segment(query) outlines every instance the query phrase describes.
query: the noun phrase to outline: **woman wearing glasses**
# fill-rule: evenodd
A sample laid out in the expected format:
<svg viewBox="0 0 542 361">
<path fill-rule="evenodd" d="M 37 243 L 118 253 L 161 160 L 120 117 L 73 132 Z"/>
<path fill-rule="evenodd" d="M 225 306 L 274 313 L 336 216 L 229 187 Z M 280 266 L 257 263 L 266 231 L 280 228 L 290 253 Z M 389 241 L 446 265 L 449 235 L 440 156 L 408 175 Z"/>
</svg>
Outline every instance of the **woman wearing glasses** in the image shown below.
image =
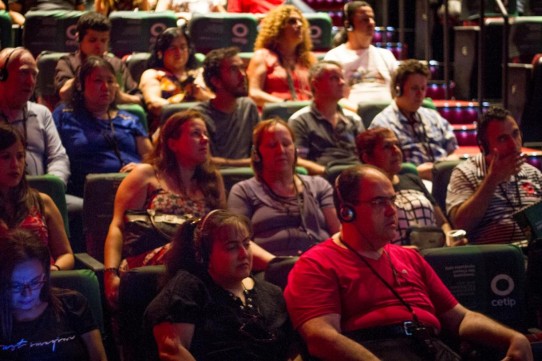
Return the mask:
<svg viewBox="0 0 542 361">
<path fill-rule="evenodd" d="M 47 248 L 32 232 L 16 229 L 0 234 L 0 360 L 79 360 L 104 361 L 106 357 L 100 333 L 85 298 L 81 295 L 73 291 L 52 288 L 50 282 L 49 253 Z"/>
<path fill-rule="evenodd" d="M 185 223 L 175 239 L 166 264 L 168 283 L 147 308 L 145 318 L 148 329 L 152 329 L 158 350 L 148 359 L 157 359 L 159 353 L 161 359 L 178 360 L 285 360 L 292 336 L 281 289 L 264 281 L 259 281 L 251 277 L 252 255 L 251 243 L 252 229 L 248 219 L 225 210 L 214 210 L 201 220 Z"/>
<path fill-rule="evenodd" d="M 51 255 L 50 266 L 51 270 L 72 269 L 74 265 L 74 256 L 65 231 L 65 227 L 60 213 L 53 201 L 48 195 L 39 192 L 29 187 L 25 177 L 25 148 L 22 135 L 13 127 L 4 123 L 0 123 L 0 232 L 7 229 L 23 228 L 35 233 L 45 246 L 49 247 Z"/>
<path fill-rule="evenodd" d="M 308 77 L 308 70 L 316 60 L 311 51 L 312 46 L 308 22 L 303 16 L 300 10 L 291 5 L 281 5 L 270 11 L 262 21 L 259 33 L 254 45 L 255 51 L 247 69 L 247 74 L 249 81 L 249 94 L 258 106 L 262 107 L 266 103 L 275 103 L 287 100 L 307 100 L 312 98 Z"/>
<path fill-rule="evenodd" d="M 452 229 L 443 212 L 418 176 L 413 174 L 399 174 L 402 166 L 403 158 L 399 142 L 394 132 L 386 128 L 374 128 L 359 134 L 356 139 L 356 145 L 360 159 L 363 163 L 370 164 L 379 168 L 389 177 L 397 194 L 396 203 L 398 210 L 398 236 L 394 242 L 400 244 L 410 244 L 407 230 L 411 227 L 439 226 L 446 235 Z M 446 241 L 448 246 L 464 245 L 467 241 L 465 238 L 455 239 L 448 237 Z"/>
<path fill-rule="evenodd" d="M 87 58 L 86 62 L 82 65 L 76 85 L 76 89 L 72 103 L 67 105 L 62 104 L 56 108 L 53 114 L 54 120 L 64 146 L 70 159 L 71 176 L 68 185 L 68 193 L 82 197 L 83 189 L 86 175 L 90 173 L 103 173 L 128 172 L 132 170 L 136 163 L 140 163 L 143 156 L 149 152 L 152 147 L 145 128 L 138 118 L 127 112 L 116 108 L 115 100 L 118 90 L 118 85 L 113 67 L 101 57 L 92 56 Z"/>
</svg>

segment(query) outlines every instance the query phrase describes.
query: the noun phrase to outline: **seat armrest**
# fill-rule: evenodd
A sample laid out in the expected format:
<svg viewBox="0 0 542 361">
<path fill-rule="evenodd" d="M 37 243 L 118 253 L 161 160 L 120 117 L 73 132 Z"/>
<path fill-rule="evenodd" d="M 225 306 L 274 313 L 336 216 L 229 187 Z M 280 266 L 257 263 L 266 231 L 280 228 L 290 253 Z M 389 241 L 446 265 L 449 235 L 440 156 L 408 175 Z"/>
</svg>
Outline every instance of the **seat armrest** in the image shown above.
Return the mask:
<svg viewBox="0 0 542 361">
<path fill-rule="evenodd" d="M 103 272 L 104 268 L 104 264 L 100 262 L 91 256 L 87 253 L 76 253 L 75 255 L 74 253 L 75 259 L 76 268 L 83 268 L 92 270 L 96 273 Z"/>
</svg>

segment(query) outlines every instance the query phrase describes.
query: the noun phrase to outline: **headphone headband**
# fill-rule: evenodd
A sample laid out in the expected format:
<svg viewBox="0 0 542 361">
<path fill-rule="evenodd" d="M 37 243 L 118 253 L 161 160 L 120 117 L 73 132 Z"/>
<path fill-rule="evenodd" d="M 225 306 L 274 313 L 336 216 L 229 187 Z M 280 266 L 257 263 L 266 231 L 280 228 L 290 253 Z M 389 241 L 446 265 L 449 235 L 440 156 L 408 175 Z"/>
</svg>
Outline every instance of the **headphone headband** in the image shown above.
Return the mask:
<svg viewBox="0 0 542 361">
<path fill-rule="evenodd" d="M 6 81 L 9 75 L 8 68 L 9 63 L 12 56 L 17 50 L 24 49 L 23 47 L 16 47 L 9 52 L 3 65 L 1 69 L 0 70 L 0 82 Z"/>
</svg>

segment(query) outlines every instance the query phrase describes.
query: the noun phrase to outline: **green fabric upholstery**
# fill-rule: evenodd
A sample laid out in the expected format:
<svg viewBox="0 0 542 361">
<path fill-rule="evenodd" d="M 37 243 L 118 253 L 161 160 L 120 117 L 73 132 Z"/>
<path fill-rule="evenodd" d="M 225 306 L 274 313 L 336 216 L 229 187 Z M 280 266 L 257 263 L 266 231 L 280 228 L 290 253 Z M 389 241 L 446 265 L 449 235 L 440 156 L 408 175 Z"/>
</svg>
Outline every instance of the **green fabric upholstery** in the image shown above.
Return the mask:
<svg viewBox="0 0 542 361">
<path fill-rule="evenodd" d="M 119 104 L 118 107 L 120 109 L 128 112 L 137 117 L 147 131 L 148 131 L 148 127 L 147 114 L 143 108 L 143 107 L 137 104 Z"/>
<path fill-rule="evenodd" d="M 103 174 L 89 174 L 86 178 L 84 193 L 83 218 L 83 229 L 87 252 L 98 261 L 103 262 L 104 256 L 104 244 L 113 214 L 115 194 L 122 180 L 126 177 L 127 173 L 105 173 Z"/>
<path fill-rule="evenodd" d="M 521 331 L 525 325 L 525 266 L 523 252 L 516 245 L 499 245 L 471 245 L 459 247 L 450 247 L 426 249 L 421 252 L 427 261 L 462 305 L 472 310 L 480 312 L 503 323 Z"/>
<path fill-rule="evenodd" d="M 51 272 L 51 284 L 55 287 L 70 289 L 78 291 L 86 297 L 93 314 L 94 318 L 97 323 L 103 336 L 104 333 L 104 325 L 103 312 L 101 300 L 100 288 L 97 276 L 94 272 L 88 269 L 81 269 L 77 270 L 71 270 Z"/>
<path fill-rule="evenodd" d="M 37 189 L 37 190 L 50 196 L 53 200 L 63 218 L 65 229 L 68 236 L 70 235 L 69 230 L 68 215 L 66 202 L 65 195 L 65 186 L 61 179 L 55 175 L 47 174 L 48 175 L 32 176 L 27 176 L 26 178 L 28 182 L 30 187 Z"/>
<path fill-rule="evenodd" d="M 12 31 L 12 24 L 11 19 L 8 12 L 3 9 L 0 13 L 0 49 L 13 46 Z"/>
<path fill-rule="evenodd" d="M 278 117 L 286 121 L 296 112 L 301 109 L 311 104 L 311 101 L 284 101 L 286 102 L 274 103 L 266 103 L 262 110 L 262 115 L 261 119 L 264 120 L 274 117 Z"/>
<path fill-rule="evenodd" d="M 25 14 L 25 22 L 23 30 L 23 46 L 26 48 L 36 57 L 43 51 L 60 52 L 70 52 L 78 50 L 78 40 L 76 36 L 76 23 L 83 12 L 79 11 L 72 11 L 53 10 L 49 11 L 30 11 Z"/>
<path fill-rule="evenodd" d="M 445 213 L 446 211 L 446 201 L 447 189 L 453 169 L 460 163 L 460 160 L 452 160 L 448 161 L 441 161 L 435 163 L 432 170 L 433 180 L 432 194 L 438 204 Z"/>
<path fill-rule="evenodd" d="M 160 280 L 165 271 L 165 266 L 148 266 L 146 267 L 134 268 L 123 274 L 120 285 L 119 294 L 119 317 L 120 337 L 125 360 L 140 361 L 146 360 L 146 351 L 143 347 L 146 342 L 142 342 L 145 335 L 142 333 L 143 315 L 145 310 L 148 305 L 159 292 Z"/>
<path fill-rule="evenodd" d="M 174 12 L 170 11 L 157 12 L 151 11 L 114 11 L 109 15 L 112 25 L 110 44 L 111 49 L 114 54 L 119 57 L 136 52 L 148 52 L 151 46 L 155 42 L 158 35 L 167 28 L 177 26 L 177 18 Z"/>
<path fill-rule="evenodd" d="M 197 102 L 181 102 L 183 103 L 172 104 L 168 104 L 163 107 L 161 115 L 160 124 L 164 124 L 167 119 L 172 115 L 178 112 L 179 112 L 190 109 L 199 103 Z"/>
<path fill-rule="evenodd" d="M 205 54 L 214 49 L 232 46 L 236 46 L 243 52 L 252 52 L 257 33 L 258 21 L 254 14 L 246 13 L 215 13 L 201 14 L 195 13 L 189 23 L 189 31 L 197 51 Z"/>
<path fill-rule="evenodd" d="M 312 13 L 307 13 L 303 16 L 308 20 L 310 27 L 310 34 L 313 45 L 313 51 L 327 51 L 331 49 L 332 45 L 332 22 L 331 18 L 328 13 L 322 12 L 316 12 Z"/>
</svg>

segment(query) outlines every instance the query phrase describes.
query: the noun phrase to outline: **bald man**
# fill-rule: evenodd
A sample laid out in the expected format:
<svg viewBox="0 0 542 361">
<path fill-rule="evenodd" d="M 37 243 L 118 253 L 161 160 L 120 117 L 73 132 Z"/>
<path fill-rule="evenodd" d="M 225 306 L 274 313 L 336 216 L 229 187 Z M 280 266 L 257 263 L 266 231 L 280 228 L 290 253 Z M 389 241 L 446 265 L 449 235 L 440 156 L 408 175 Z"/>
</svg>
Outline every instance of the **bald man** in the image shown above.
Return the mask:
<svg viewBox="0 0 542 361">
<path fill-rule="evenodd" d="M 27 174 L 34 175 L 52 174 L 58 176 L 66 185 L 70 174 L 69 160 L 53 121 L 51 113 L 45 106 L 30 101 L 35 89 L 38 70 L 36 62 L 31 53 L 23 48 L 7 48 L 0 51 L 0 121 L 9 123 L 20 131 L 26 142 L 26 160 Z"/>
</svg>

